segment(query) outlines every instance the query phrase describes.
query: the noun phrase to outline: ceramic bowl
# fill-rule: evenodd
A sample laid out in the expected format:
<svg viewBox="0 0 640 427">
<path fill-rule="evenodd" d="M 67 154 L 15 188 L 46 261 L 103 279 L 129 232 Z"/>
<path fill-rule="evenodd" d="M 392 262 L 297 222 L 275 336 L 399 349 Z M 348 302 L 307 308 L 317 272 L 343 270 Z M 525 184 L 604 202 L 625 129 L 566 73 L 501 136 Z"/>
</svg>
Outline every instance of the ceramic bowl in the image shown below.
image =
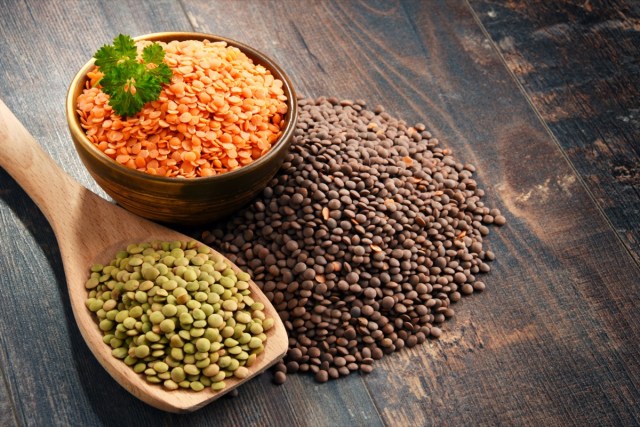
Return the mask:
<svg viewBox="0 0 640 427">
<path fill-rule="evenodd" d="M 86 84 L 87 74 L 94 66 L 94 59 L 86 63 L 75 76 L 68 90 L 66 101 L 66 114 L 71 135 L 76 149 L 82 161 L 99 186 L 122 207 L 138 215 L 158 222 L 190 226 L 205 224 L 231 215 L 262 191 L 280 167 L 289 149 L 293 136 L 297 115 L 296 94 L 289 78 L 281 67 L 266 55 L 245 44 L 219 36 L 189 32 L 165 32 L 139 36 L 135 40 L 165 41 L 178 40 L 200 40 L 223 41 L 238 48 L 256 63 L 265 66 L 275 77 L 283 82 L 283 89 L 287 99 L 288 111 L 284 118 L 285 124 L 282 134 L 266 154 L 249 164 L 228 172 L 208 177 L 182 178 L 156 176 L 121 165 L 100 151 L 86 136 L 76 110 L 76 100 Z"/>
</svg>

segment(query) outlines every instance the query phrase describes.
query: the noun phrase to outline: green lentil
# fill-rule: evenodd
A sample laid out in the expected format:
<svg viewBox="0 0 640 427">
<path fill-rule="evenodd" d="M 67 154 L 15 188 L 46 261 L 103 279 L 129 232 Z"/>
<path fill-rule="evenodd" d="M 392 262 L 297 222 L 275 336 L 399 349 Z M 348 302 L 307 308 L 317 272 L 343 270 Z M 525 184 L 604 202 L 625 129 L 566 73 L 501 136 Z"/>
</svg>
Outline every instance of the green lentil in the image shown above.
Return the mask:
<svg viewBox="0 0 640 427">
<path fill-rule="evenodd" d="M 226 386 L 225 382 L 223 381 L 219 381 L 211 384 L 211 389 L 214 391 L 219 391 L 225 388 Z"/>
<path fill-rule="evenodd" d="M 233 347 L 229 348 L 228 347 L 227 353 L 235 356 L 239 355 L 242 351 L 242 348 L 238 346 Z"/>
<path fill-rule="evenodd" d="M 141 317 L 143 313 L 143 311 L 142 307 L 138 306 L 133 306 L 129 311 L 130 318 L 131 317 L 137 319 Z"/>
<path fill-rule="evenodd" d="M 175 322 L 171 319 L 166 319 L 161 322 L 159 326 L 160 330 L 164 333 L 169 333 L 175 330 Z"/>
<path fill-rule="evenodd" d="M 210 364 L 202 370 L 203 375 L 207 377 L 212 377 L 216 375 L 220 372 L 220 366 L 214 363 Z"/>
<path fill-rule="evenodd" d="M 135 319 L 132 317 L 128 317 L 124 319 L 123 322 L 124 327 L 130 330 L 134 329 L 136 324 L 136 319 Z M 137 335 L 137 330 L 136 333 Z"/>
<path fill-rule="evenodd" d="M 225 373 L 227 375 L 233 375 L 233 372 L 238 369 L 238 368 L 240 365 L 239 361 L 237 359 L 233 358 L 231 358 L 231 361 L 229 366 Z"/>
<path fill-rule="evenodd" d="M 198 360 L 195 365 L 196 365 L 197 368 L 202 369 L 208 367 L 211 363 L 210 357 L 209 359 L 208 357 L 201 360 Z"/>
<path fill-rule="evenodd" d="M 133 243 L 117 253 L 111 263 L 92 265 L 85 285 L 87 289 L 86 308 L 95 315 L 99 327 L 103 332 L 103 342 L 111 347 L 113 357 L 120 359 L 136 373 L 143 374 L 148 382 L 161 385 L 167 390 L 188 389 L 198 391 L 209 388 L 217 392 L 225 387 L 225 378 L 246 378 L 249 374 L 247 367 L 255 363 L 258 354 L 263 351 L 266 337 L 263 332 L 273 326 L 274 321 L 263 314 L 264 305 L 251 298 L 249 290 L 250 274 L 234 271 L 221 255 L 196 242 L 176 242 Z"/>
<path fill-rule="evenodd" d="M 96 312 L 102 308 L 104 303 L 103 301 L 99 300 L 98 300 L 94 298 L 88 303 L 88 307 L 90 311 L 95 312 Z"/>
<path fill-rule="evenodd" d="M 225 323 L 224 319 L 223 318 L 220 314 L 216 313 L 214 313 L 209 316 L 207 320 L 209 325 L 213 328 L 218 328 L 222 327 Z"/>
<path fill-rule="evenodd" d="M 195 309 L 200 307 L 201 305 L 201 303 L 196 300 L 192 300 L 194 299 L 187 301 L 186 305 L 188 309 L 194 310 Z"/>
<path fill-rule="evenodd" d="M 165 318 L 161 311 L 153 311 L 148 317 L 149 321 L 151 321 L 151 323 L 155 325 L 161 323 Z"/>
<path fill-rule="evenodd" d="M 244 311 L 241 311 L 237 313 L 235 317 L 238 322 L 246 324 L 252 321 L 251 317 L 252 316 L 248 313 Z"/>
<path fill-rule="evenodd" d="M 250 349 L 254 349 L 258 348 L 262 346 L 262 340 L 256 337 L 252 337 L 249 342 L 248 345 L 248 346 Z"/>
<path fill-rule="evenodd" d="M 174 360 L 179 361 L 183 360 L 184 358 L 184 354 L 182 349 L 180 348 L 172 348 L 170 351 L 170 355 Z"/>
<path fill-rule="evenodd" d="M 245 362 L 245 366 L 247 367 L 251 367 L 254 364 L 257 357 L 256 353 L 253 353 L 249 355 Z"/>
<path fill-rule="evenodd" d="M 183 346 L 183 351 L 188 354 L 194 354 L 196 351 L 194 343 L 188 342 Z"/>
<path fill-rule="evenodd" d="M 214 382 L 218 382 L 224 380 L 226 377 L 226 372 L 224 371 L 220 371 L 220 372 L 212 377 L 211 376 L 211 381 Z"/>
<path fill-rule="evenodd" d="M 117 358 L 120 359 L 124 359 L 128 354 L 127 349 L 122 347 L 117 347 L 119 348 L 114 348 L 112 351 L 112 355 Z"/>
<path fill-rule="evenodd" d="M 171 379 L 177 383 L 179 383 L 185 380 L 186 376 L 186 375 L 183 368 L 181 367 L 176 367 L 172 369 L 171 374 Z"/>
<path fill-rule="evenodd" d="M 172 279 L 168 279 L 168 280 L 161 284 L 162 288 L 168 291 L 172 291 L 176 289 L 178 285 L 177 281 Z"/>
<path fill-rule="evenodd" d="M 99 323 L 99 327 L 102 331 L 106 332 L 112 330 L 114 326 L 114 322 L 112 320 L 104 319 Z"/>
<path fill-rule="evenodd" d="M 175 305 L 171 304 L 167 304 L 162 307 L 161 312 L 165 317 L 169 318 L 177 315 L 177 308 Z"/>
<path fill-rule="evenodd" d="M 192 326 L 195 328 L 203 328 L 207 326 L 207 321 L 205 320 L 197 320 L 193 322 Z"/>
<path fill-rule="evenodd" d="M 257 335 L 263 332 L 263 328 L 262 324 L 255 322 L 257 323 L 252 323 L 249 328 L 250 331 L 252 335 Z"/>
<path fill-rule="evenodd" d="M 140 359 L 142 359 L 148 356 L 150 352 L 149 346 L 145 345 L 141 345 L 137 347 L 135 347 L 135 356 Z"/>
<path fill-rule="evenodd" d="M 146 292 L 137 290 L 135 293 L 135 295 L 134 297 L 137 302 L 142 304 L 143 303 L 147 302 L 148 297 Z"/>
<path fill-rule="evenodd" d="M 111 299 L 111 293 L 109 292 L 106 296 L 107 298 L 104 303 L 102 309 L 106 312 L 108 312 L 112 310 L 117 306 L 117 302 L 115 300 Z"/>
<path fill-rule="evenodd" d="M 190 383 L 190 388 L 195 391 L 200 391 L 204 389 L 204 385 L 200 382 L 198 381 L 194 381 Z"/>
<path fill-rule="evenodd" d="M 237 301 L 230 299 L 226 299 L 228 300 L 223 301 L 222 306 L 224 310 L 229 311 L 233 311 L 231 312 L 238 310 L 238 305 Z"/>
<path fill-rule="evenodd" d="M 210 351 L 211 343 L 208 339 L 204 338 L 199 338 L 196 342 L 196 348 L 197 348 L 199 352 L 206 352 Z"/>
<path fill-rule="evenodd" d="M 164 381 L 163 386 L 168 390 L 175 390 L 179 388 L 178 384 L 172 380 L 171 379 L 167 379 L 169 380 Z"/>
<path fill-rule="evenodd" d="M 274 324 L 274 319 L 272 318 L 266 318 L 262 323 L 262 324 L 264 331 L 268 331 Z"/>
<path fill-rule="evenodd" d="M 189 313 L 182 313 L 179 318 L 180 323 L 184 325 L 192 324 L 194 320 L 193 319 L 192 315 Z"/>
<path fill-rule="evenodd" d="M 161 338 L 159 335 L 152 331 L 149 331 L 145 333 L 145 338 L 149 341 L 153 343 L 157 342 L 161 340 Z"/>
<path fill-rule="evenodd" d="M 247 378 L 249 374 L 249 370 L 245 367 L 244 366 L 243 366 L 238 367 L 234 372 L 234 376 L 240 379 L 242 379 Z"/>
<path fill-rule="evenodd" d="M 96 288 L 99 284 L 100 283 L 98 279 L 93 277 L 86 281 L 85 286 L 88 289 L 92 289 Z"/>
<path fill-rule="evenodd" d="M 194 364 L 187 364 L 184 366 L 184 370 L 187 375 L 197 375 L 201 372 L 200 371 Z"/>
</svg>

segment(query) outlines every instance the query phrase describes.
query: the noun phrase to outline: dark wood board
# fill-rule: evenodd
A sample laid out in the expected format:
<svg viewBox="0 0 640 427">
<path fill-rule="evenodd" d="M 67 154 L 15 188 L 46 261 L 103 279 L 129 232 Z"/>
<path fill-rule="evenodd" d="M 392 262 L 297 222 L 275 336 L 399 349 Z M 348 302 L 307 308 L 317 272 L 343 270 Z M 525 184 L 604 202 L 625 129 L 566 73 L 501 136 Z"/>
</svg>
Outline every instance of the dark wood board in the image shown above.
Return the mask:
<svg viewBox="0 0 640 427">
<path fill-rule="evenodd" d="M 510 70 L 526 92 L 595 199 L 636 259 L 640 262 L 640 121 L 640 4 L 636 1 L 586 1 L 564 2 L 526 1 L 513 2 L 470 0 L 472 6 L 491 37 Z"/>
<path fill-rule="evenodd" d="M 384 358 L 369 376 L 356 375 L 321 386 L 308 377 L 292 375 L 282 387 L 273 386 L 268 373 L 242 387 L 238 397 L 222 399 L 190 415 L 170 415 L 148 407 L 124 391 L 105 373 L 87 349 L 73 320 L 55 237 L 37 208 L 4 170 L 0 170 L 0 353 L 0 425 L 314 425 L 632 425 L 640 423 L 640 365 L 636 349 L 640 342 L 638 268 L 629 251 L 637 256 L 638 248 L 620 243 L 612 216 L 593 200 L 574 159 L 548 130 L 549 122 L 522 88 L 476 17 L 483 15 L 465 2 L 427 1 L 309 2 L 281 1 L 85 2 L 38 1 L 0 2 L 0 96 L 60 165 L 82 184 L 104 196 L 77 158 L 66 129 L 62 100 L 73 74 L 97 48 L 121 32 L 135 35 L 164 30 L 194 30 L 223 35 L 249 44 L 268 53 L 288 71 L 298 91 L 311 96 L 332 95 L 384 105 L 389 113 L 410 123 L 424 122 L 460 159 L 478 166 L 477 180 L 487 193 L 486 203 L 504 211 L 509 223 L 501 229 L 493 228 L 487 244 L 498 256 L 485 280 L 489 289 L 456 304 L 456 317 L 445 324 L 443 338 Z M 627 200 L 609 200 L 622 210 Z"/>
</svg>

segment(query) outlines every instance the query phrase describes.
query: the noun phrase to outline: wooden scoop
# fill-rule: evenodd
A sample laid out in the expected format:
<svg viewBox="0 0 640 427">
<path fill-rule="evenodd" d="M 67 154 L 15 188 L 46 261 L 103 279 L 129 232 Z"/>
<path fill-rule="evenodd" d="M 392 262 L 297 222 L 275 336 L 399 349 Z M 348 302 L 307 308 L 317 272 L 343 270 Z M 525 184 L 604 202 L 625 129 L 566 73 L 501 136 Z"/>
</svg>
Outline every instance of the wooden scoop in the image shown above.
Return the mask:
<svg viewBox="0 0 640 427">
<path fill-rule="evenodd" d="M 84 306 L 89 294 L 84 285 L 90 274 L 90 266 L 95 263 L 106 264 L 115 257 L 116 252 L 131 243 L 149 242 L 154 240 L 173 241 L 189 241 L 193 238 L 143 219 L 103 199 L 80 185 L 60 169 L 57 165 L 39 146 L 35 140 L 0 99 L 0 165 L 20 184 L 42 211 L 52 226 L 58 242 L 66 276 L 69 295 L 75 319 L 86 343 L 100 363 L 118 383 L 141 400 L 159 409 L 172 412 L 191 412 L 216 399 L 261 372 L 279 360 L 287 352 L 288 340 L 285 328 L 277 313 L 266 297 L 254 283 L 250 282 L 251 295 L 254 300 L 262 302 L 265 307 L 265 314 L 275 320 L 274 327 L 268 331 L 264 351 L 249 369 L 251 375 L 242 380 L 227 378 L 225 389 L 216 393 L 209 388 L 199 392 L 181 389 L 173 391 L 166 390 L 160 385 L 150 384 L 121 360 L 112 356 L 110 347 L 104 343 L 94 315 Z M 232 267 L 239 271 L 237 267 L 227 260 Z"/>
</svg>

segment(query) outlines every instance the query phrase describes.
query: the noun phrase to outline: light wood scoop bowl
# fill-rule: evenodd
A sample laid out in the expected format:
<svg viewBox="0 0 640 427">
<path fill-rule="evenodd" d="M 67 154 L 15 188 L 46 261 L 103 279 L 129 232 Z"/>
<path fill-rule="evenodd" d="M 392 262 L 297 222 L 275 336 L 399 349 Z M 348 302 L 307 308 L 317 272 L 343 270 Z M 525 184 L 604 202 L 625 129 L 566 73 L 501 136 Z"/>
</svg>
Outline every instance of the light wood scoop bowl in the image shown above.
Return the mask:
<svg viewBox="0 0 640 427">
<path fill-rule="evenodd" d="M 102 341 L 102 334 L 93 315 L 84 304 L 89 295 L 84 285 L 90 274 L 90 266 L 95 263 L 109 263 L 119 249 L 123 249 L 130 243 L 150 242 L 154 240 L 173 241 L 177 240 L 188 241 L 193 238 L 141 218 L 103 199 L 79 184 L 57 166 L 0 99 L 0 164 L 19 184 L 35 202 L 51 224 L 58 242 L 67 282 L 68 291 L 74 315 L 82 335 L 88 346 L 100 363 L 120 385 L 139 399 L 159 409 L 172 412 L 191 412 L 211 402 L 276 363 L 287 352 L 288 340 L 285 328 L 276 311 L 254 282 L 250 282 L 251 297 L 265 305 L 265 314 L 274 319 L 275 324 L 268 332 L 264 351 L 249 369 L 250 375 L 245 379 L 227 378 L 225 389 L 216 393 L 208 387 L 201 391 L 182 390 L 168 391 L 160 385 L 149 383 L 121 360 L 111 356 L 111 348 Z M 239 271 L 237 267 L 227 259 L 228 264 Z"/>
</svg>

